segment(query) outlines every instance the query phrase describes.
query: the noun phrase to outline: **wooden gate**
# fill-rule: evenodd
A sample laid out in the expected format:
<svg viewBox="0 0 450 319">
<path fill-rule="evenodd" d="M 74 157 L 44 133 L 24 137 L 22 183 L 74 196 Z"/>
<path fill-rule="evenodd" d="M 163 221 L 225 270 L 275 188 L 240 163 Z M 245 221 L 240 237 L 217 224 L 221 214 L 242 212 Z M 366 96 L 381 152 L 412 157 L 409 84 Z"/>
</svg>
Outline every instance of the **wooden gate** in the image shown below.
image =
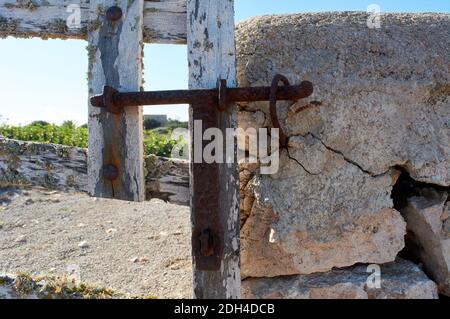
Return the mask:
<svg viewBox="0 0 450 319">
<path fill-rule="evenodd" d="M 234 23 L 234 1 L 199 0 L 0 0 L 0 36 L 82 39 L 86 40 L 89 63 L 88 74 L 88 88 L 90 97 L 101 93 L 106 84 L 124 93 L 142 90 L 142 54 L 144 43 L 188 44 L 189 89 L 216 88 L 219 79 L 225 79 L 228 87 L 236 87 Z M 201 270 L 194 252 L 193 264 L 194 272 L 194 297 L 199 298 L 240 298 L 239 237 L 239 183 L 237 162 L 220 164 L 190 165 L 191 209 L 194 248 L 198 246 L 199 236 L 197 225 L 203 217 L 212 215 L 220 219 L 214 231 L 221 233 L 222 239 L 219 270 Z M 135 201 L 143 201 L 145 193 L 143 166 L 143 122 L 142 107 L 124 108 L 123 112 L 116 114 L 108 112 L 103 108 L 94 107 L 89 102 L 89 154 L 88 165 L 89 189 L 92 196 Z M 210 125 L 223 129 L 236 127 L 235 108 L 229 106 L 225 112 L 211 112 L 206 122 L 202 111 L 206 106 L 198 105 L 194 108 L 190 106 L 190 128 L 192 137 L 193 119 L 205 120 L 204 131 Z M 211 182 L 205 184 L 205 178 Z"/>
</svg>

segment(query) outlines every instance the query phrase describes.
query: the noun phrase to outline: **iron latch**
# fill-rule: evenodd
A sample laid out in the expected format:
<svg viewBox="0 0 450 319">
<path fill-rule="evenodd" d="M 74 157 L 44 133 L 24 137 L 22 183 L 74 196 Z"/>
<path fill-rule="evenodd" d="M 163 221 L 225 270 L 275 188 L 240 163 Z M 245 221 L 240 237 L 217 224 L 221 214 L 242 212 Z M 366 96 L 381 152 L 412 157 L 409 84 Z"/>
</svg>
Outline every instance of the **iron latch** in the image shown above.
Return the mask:
<svg viewBox="0 0 450 319">
<path fill-rule="evenodd" d="M 245 102 L 270 101 L 270 113 L 273 127 L 279 129 L 280 142 L 280 146 L 286 147 L 287 138 L 279 124 L 276 108 L 276 100 L 290 100 L 295 101 L 310 96 L 313 92 L 313 84 L 308 81 L 304 81 L 297 85 L 290 85 L 286 77 L 277 74 L 274 78 L 270 87 L 260 87 L 228 88 L 226 85 L 226 80 L 220 80 L 217 88 L 213 89 L 181 90 L 157 91 L 137 92 L 119 92 L 115 89 L 109 86 L 104 86 L 102 94 L 91 97 L 90 101 L 93 106 L 105 108 L 109 112 L 116 114 L 120 114 L 124 107 L 147 105 L 188 104 L 196 105 L 195 103 L 208 101 L 211 105 L 215 105 L 220 111 L 224 111 L 227 105 L 234 102 Z M 283 82 L 284 86 L 278 86 L 279 82 Z"/>
<path fill-rule="evenodd" d="M 90 101 L 93 106 L 105 108 L 109 113 L 120 114 L 124 107 L 129 107 L 145 105 L 182 104 L 191 104 L 193 109 L 193 118 L 203 120 L 204 128 L 215 127 L 221 112 L 225 111 L 229 105 L 235 102 L 245 102 L 270 101 L 270 114 L 273 127 L 279 129 L 279 141 L 281 147 L 287 147 L 287 138 L 280 126 L 277 115 L 276 100 L 296 100 L 310 96 L 313 92 L 313 86 L 311 82 L 305 80 L 298 85 L 291 86 L 286 77 L 276 74 L 270 87 L 227 88 L 225 80 L 219 80 L 217 88 L 213 89 L 163 91 L 139 92 L 130 92 L 122 93 L 109 86 L 105 86 L 101 95 L 91 97 Z M 213 182 L 219 179 L 218 164 L 202 163 L 192 163 L 192 171 L 194 178 L 192 187 L 193 191 L 192 206 L 193 215 L 192 246 L 196 270 L 211 271 L 219 270 L 223 259 L 225 242 L 226 221 L 220 208 L 218 183 Z M 114 177 L 114 170 L 108 169 L 108 176 Z M 285 85 L 279 87 L 280 82 Z"/>
</svg>

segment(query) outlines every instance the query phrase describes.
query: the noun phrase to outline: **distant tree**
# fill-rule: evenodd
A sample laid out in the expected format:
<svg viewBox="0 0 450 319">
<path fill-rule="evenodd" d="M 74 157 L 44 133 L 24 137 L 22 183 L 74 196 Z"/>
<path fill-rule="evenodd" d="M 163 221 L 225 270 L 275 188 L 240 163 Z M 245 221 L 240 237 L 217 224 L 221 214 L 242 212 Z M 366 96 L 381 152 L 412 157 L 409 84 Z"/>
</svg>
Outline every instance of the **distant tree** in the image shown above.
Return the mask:
<svg viewBox="0 0 450 319">
<path fill-rule="evenodd" d="M 71 129 L 75 129 L 76 127 L 75 123 L 73 121 L 67 120 L 69 121 L 64 121 L 61 126 L 67 128 Z"/>
<path fill-rule="evenodd" d="M 39 121 L 34 121 L 29 124 L 32 126 L 47 126 L 51 124 L 47 122 L 42 120 L 37 120 Z"/>
<path fill-rule="evenodd" d="M 144 122 L 144 127 L 146 130 L 150 130 L 156 128 L 161 127 L 161 123 L 158 121 L 154 119 L 145 119 Z"/>
<path fill-rule="evenodd" d="M 88 128 L 88 124 L 87 123 L 80 126 L 82 128 L 86 128 L 87 129 Z"/>
</svg>

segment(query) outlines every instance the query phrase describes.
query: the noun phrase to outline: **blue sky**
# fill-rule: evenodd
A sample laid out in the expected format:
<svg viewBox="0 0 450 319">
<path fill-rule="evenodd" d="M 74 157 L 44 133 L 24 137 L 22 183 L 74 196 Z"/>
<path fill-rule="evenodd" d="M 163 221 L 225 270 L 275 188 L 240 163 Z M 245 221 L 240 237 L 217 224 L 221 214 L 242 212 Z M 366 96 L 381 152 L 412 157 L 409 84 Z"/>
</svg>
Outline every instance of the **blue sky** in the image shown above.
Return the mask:
<svg viewBox="0 0 450 319">
<path fill-rule="evenodd" d="M 87 123 L 87 84 L 86 75 L 87 67 L 86 42 L 74 40 L 23 40 L 9 38 L 0 40 L 0 117 L 0 122 L 5 121 L 12 124 L 26 124 L 34 120 L 46 120 L 50 122 L 60 123 L 65 120 L 73 120 L 80 124 Z M 358 0 L 337 1 L 333 0 L 235 0 L 236 23 L 253 16 L 268 14 L 330 11 L 365 11 L 369 4 L 378 4 L 383 12 L 441 12 L 450 13 L 450 0 L 374 0 L 370 1 Z M 146 90 L 177 89 L 187 88 L 187 68 L 186 47 L 179 45 L 146 45 L 144 62 L 145 70 Z M 148 106 L 143 110 L 147 114 L 166 114 L 170 117 L 186 120 L 188 115 L 186 106 Z"/>
</svg>

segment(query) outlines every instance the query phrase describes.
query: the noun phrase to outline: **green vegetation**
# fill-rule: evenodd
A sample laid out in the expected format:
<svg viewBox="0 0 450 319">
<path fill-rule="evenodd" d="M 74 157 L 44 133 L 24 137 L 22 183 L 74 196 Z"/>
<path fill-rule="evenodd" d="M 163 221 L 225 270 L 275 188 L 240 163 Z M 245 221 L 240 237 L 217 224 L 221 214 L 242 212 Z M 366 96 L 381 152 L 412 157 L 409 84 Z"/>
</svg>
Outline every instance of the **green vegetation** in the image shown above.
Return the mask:
<svg viewBox="0 0 450 319">
<path fill-rule="evenodd" d="M 72 121 L 65 121 L 61 126 L 47 123 L 43 121 L 35 121 L 28 125 L 22 126 L 0 125 L 0 134 L 7 138 L 28 141 L 32 141 L 50 143 L 81 147 L 87 147 L 88 132 L 86 128 L 77 127 Z"/>
<path fill-rule="evenodd" d="M 171 157 L 171 153 L 174 146 L 181 142 L 180 140 L 175 140 L 171 138 L 170 133 L 166 134 L 159 134 L 155 132 L 151 131 L 144 131 L 144 154 L 147 155 L 153 154 L 158 156 L 167 157 Z"/>
<path fill-rule="evenodd" d="M 14 126 L 0 123 L 0 135 L 12 139 L 49 143 L 80 147 L 86 148 L 88 144 L 88 130 L 87 125 L 77 126 L 71 121 L 67 121 L 60 125 L 51 124 L 44 121 L 36 121 L 24 126 Z M 177 127 L 184 126 L 184 122 L 169 120 L 170 127 L 160 128 L 144 131 L 144 154 L 147 155 L 153 154 L 159 156 L 170 157 L 174 146 L 182 142 L 181 139 L 172 139 L 171 134 L 172 130 Z"/>
</svg>

